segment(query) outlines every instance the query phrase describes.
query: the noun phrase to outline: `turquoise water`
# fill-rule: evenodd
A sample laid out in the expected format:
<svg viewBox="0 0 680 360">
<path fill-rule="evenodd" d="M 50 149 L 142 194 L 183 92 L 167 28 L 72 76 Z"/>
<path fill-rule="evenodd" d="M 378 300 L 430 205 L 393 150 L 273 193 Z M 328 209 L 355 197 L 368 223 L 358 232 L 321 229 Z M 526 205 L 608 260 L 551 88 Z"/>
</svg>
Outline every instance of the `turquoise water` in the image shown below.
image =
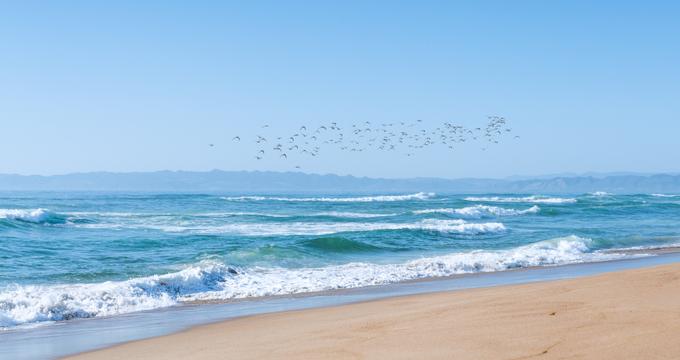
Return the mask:
<svg viewBox="0 0 680 360">
<path fill-rule="evenodd" d="M 281 295 L 376 285 L 416 279 L 479 272 L 501 271 L 515 268 L 610 260 L 633 256 L 618 249 L 663 247 L 680 244 L 680 196 L 662 194 L 614 195 L 602 193 L 567 196 L 542 196 L 527 194 L 452 195 L 427 193 L 382 195 L 270 195 L 250 196 L 212 194 L 32 193 L 0 194 L 0 327 L 9 328 L 80 318 L 113 315 L 165 307 L 184 302 Z"/>
</svg>

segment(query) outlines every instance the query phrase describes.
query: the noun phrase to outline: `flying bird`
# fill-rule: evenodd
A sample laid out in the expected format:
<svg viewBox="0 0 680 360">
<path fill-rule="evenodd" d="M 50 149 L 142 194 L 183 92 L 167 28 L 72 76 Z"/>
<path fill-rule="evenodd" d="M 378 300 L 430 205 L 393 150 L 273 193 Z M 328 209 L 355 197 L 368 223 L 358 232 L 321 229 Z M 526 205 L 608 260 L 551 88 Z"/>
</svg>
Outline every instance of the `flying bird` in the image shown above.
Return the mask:
<svg viewBox="0 0 680 360">
<path fill-rule="evenodd" d="M 503 140 L 511 137 L 512 128 L 503 116 L 487 116 L 486 123 L 476 127 L 468 127 L 445 121 L 433 126 L 422 120 L 389 122 L 363 121 L 341 125 L 337 122 L 328 122 L 312 126 L 300 125 L 297 132 L 275 134 L 272 139 L 276 138 L 278 143 L 272 149 L 280 153 L 279 158 L 285 159 L 308 155 L 319 158 L 330 147 L 341 151 L 353 153 L 375 151 L 384 151 L 408 157 L 415 156 L 418 150 L 440 147 L 448 151 L 457 150 L 457 145 L 480 141 L 482 150 L 486 151 L 490 144 L 501 144 Z M 267 142 L 267 138 L 258 134 L 255 141 L 258 145 Z M 257 160 L 263 159 L 265 152 L 263 145 L 258 151 Z M 232 141 L 241 141 L 240 136 L 235 136 Z M 270 124 L 263 124 L 261 128 L 270 128 Z M 513 135 L 515 139 L 520 139 L 519 135 Z M 291 154 L 283 153 L 284 148 Z M 347 133 L 343 128 L 351 129 Z M 309 129 L 315 129 L 312 133 Z"/>
</svg>

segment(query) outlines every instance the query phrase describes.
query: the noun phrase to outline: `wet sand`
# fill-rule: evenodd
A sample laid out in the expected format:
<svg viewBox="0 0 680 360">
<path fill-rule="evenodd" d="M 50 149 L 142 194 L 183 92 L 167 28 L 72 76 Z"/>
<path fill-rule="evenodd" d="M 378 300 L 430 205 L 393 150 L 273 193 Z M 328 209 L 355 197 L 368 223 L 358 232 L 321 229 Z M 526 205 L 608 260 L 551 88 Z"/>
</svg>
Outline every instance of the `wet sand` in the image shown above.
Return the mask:
<svg viewBox="0 0 680 360">
<path fill-rule="evenodd" d="M 259 315 L 200 326 L 175 334 L 128 343 L 76 356 L 71 359 L 225 359 L 298 358 L 329 359 L 365 358 L 492 359 L 680 359 L 680 263 L 604 274 L 575 279 L 398 297 L 341 306 Z"/>
</svg>

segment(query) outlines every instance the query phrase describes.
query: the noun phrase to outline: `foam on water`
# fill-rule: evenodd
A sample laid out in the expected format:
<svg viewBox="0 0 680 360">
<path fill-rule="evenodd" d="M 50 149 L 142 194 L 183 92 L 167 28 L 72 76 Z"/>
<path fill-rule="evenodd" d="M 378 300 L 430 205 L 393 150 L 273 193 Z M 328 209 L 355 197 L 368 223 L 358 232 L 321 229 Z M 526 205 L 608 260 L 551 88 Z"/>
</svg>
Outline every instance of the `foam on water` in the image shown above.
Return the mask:
<svg viewBox="0 0 680 360">
<path fill-rule="evenodd" d="M 231 201 L 276 201 L 299 202 L 389 202 L 415 200 L 423 200 L 431 198 L 436 195 L 433 193 L 418 192 L 418 193 L 403 195 L 385 195 L 373 196 L 351 197 L 279 197 L 257 196 L 249 196 L 223 197 L 224 200 Z"/>
<path fill-rule="evenodd" d="M 507 250 L 466 252 L 419 259 L 397 264 L 375 264 L 358 262 L 323 267 L 290 269 L 271 267 L 254 267 L 241 269 L 214 262 L 200 263 L 177 272 L 161 275 L 91 284 L 33 285 L 13 285 L 0 289 L 0 327 L 11 327 L 24 324 L 112 315 L 172 306 L 180 302 L 203 300 L 218 300 L 304 293 L 387 284 L 408 280 L 446 276 L 469 273 L 500 271 L 515 268 L 610 260 L 624 257 L 628 255 L 597 252 L 590 252 L 591 240 L 572 236 L 544 241 Z"/>
<path fill-rule="evenodd" d="M 612 196 L 613 194 L 608 192 L 602 191 L 598 191 L 590 193 L 591 196 L 598 197 Z"/>
<path fill-rule="evenodd" d="M 430 231 L 443 233 L 476 234 L 501 232 L 507 230 L 502 223 L 495 222 L 481 223 L 469 223 L 459 219 L 450 220 L 425 219 L 419 222 L 405 223 L 380 223 L 358 222 L 279 222 L 257 223 L 232 223 L 220 225 L 189 225 L 153 224 L 149 223 L 131 224 L 105 223 L 88 223 L 75 225 L 76 227 L 92 229 L 150 229 L 173 233 L 204 234 L 226 234 L 246 236 L 280 236 L 303 235 L 324 235 L 349 232 L 362 232 L 396 230 Z"/>
<path fill-rule="evenodd" d="M 674 194 L 665 194 L 656 193 L 652 194 L 649 194 L 654 197 L 669 198 L 680 197 L 680 195 Z"/>
<path fill-rule="evenodd" d="M 484 223 L 469 223 L 462 220 L 446 220 L 426 219 L 421 221 L 412 223 L 359 223 L 355 222 L 347 223 L 316 223 L 302 222 L 254 224 L 242 223 L 183 230 L 206 234 L 236 234 L 248 236 L 323 235 L 348 232 L 361 232 L 395 230 L 413 230 L 432 231 L 444 233 L 476 234 L 505 231 L 505 226 L 501 223 L 494 222 Z"/>
<path fill-rule="evenodd" d="M 36 223 L 46 223 L 61 219 L 58 215 L 45 209 L 39 208 L 37 209 L 0 209 L 0 219 L 16 220 L 25 222 Z"/>
<path fill-rule="evenodd" d="M 310 217 L 325 217 L 348 218 L 372 218 L 398 216 L 398 213 L 371 213 L 349 212 L 332 211 L 313 213 L 302 213 L 296 214 L 276 213 L 254 212 L 243 212 L 207 212 L 184 214 L 177 214 L 165 213 L 161 214 L 151 213 L 130 213 L 108 212 L 71 212 L 65 213 L 71 216 L 92 216 L 106 218 L 131 218 L 156 217 L 189 216 L 199 218 L 203 217 L 207 218 L 216 217 L 236 217 L 243 216 L 281 218 Z"/>
<path fill-rule="evenodd" d="M 377 213 L 367 213 L 347 212 L 343 212 L 331 211 L 329 212 L 324 212 L 312 214 L 311 216 L 324 216 L 342 218 L 370 218 L 389 217 L 396 216 L 399 214 L 393 213 L 383 213 L 385 214 Z"/>
<path fill-rule="evenodd" d="M 456 215 L 473 218 L 479 218 L 489 216 L 514 216 L 528 214 L 534 214 L 540 212 L 540 208 L 536 205 L 524 210 L 512 209 L 508 209 L 494 206 L 480 205 L 473 206 L 456 209 L 452 208 L 444 208 L 432 209 L 416 210 L 412 213 L 420 215 L 425 214 L 445 214 Z"/>
<path fill-rule="evenodd" d="M 468 201 L 483 202 L 517 203 L 526 203 L 549 204 L 561 204 L 576 203 L 578 199 L 570 198 L 547 197 L 532 195 L 534 196 L 518 197 L 501 197 L 497 196 L 485 197 L 466 197 L 464 200 Z"/>
<path fill-rule="evenodd" d="M 677 195 L 630 195 L 612 195 L 600 199 L 589 194 L 571 195 L 481 194 L 469 197 L 420 193 L 401 195 L 271 195 L 226 201 L 215 195 L 187 194 L 178 195 L 100 194 L 37 194 L 0 197 L 0 240 L 0 325 L 8 327 L 19 325 L 33 326 L 66 319 L 118 314 L 169 306 L 186 301 L 289 294 L 364 286 L 472 272 L 501 271 L 518 267 L 555 265 L 658 254 L 657 247 L 678 243 Z M 581 236 L 542 240 L 570 234 Z"/>
</svg>

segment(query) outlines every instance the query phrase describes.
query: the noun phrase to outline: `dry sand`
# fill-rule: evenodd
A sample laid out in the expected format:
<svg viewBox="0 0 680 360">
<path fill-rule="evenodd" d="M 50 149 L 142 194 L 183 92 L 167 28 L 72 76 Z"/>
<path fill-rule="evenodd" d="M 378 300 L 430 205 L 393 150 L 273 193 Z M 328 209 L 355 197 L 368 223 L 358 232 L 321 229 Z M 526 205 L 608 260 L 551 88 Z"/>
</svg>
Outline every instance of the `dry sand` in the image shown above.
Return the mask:
<svg viewBox="0 0 680 360">
<path fill-rule="evenodd" d="M 72 359 L 361 359 L 680 359 L 680 264 L 610 273 L 577 279 L 409 296 L 334 307 L 253 316 L 198 327 L 176 334 L 129 343 L 98 351 L 82 354 Z"/>
</svg>

